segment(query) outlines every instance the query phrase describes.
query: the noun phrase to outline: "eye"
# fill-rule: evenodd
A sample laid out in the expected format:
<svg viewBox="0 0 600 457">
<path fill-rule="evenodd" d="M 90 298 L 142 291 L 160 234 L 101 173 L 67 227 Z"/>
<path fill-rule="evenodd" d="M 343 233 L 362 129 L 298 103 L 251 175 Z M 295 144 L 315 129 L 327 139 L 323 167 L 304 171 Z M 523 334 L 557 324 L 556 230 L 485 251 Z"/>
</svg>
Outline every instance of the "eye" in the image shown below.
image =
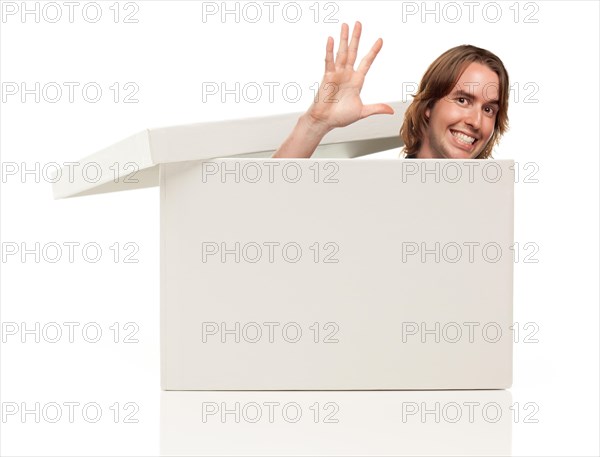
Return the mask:
<svg viewBox="0 0 600 457">
<path fill-rule="evenodd" d="M 467 101 L 465 97 L 459 97 L 455 100 L 457 100 L 459 104 L 465 104 Z"/>
<path fill-rule="evenodd" d="M 487 115 L 492 116 L 496 114 L 496 108 L 487 106 L 489 107 L 485 107 L 484 110 L 485 111 Z"/>
</svg>

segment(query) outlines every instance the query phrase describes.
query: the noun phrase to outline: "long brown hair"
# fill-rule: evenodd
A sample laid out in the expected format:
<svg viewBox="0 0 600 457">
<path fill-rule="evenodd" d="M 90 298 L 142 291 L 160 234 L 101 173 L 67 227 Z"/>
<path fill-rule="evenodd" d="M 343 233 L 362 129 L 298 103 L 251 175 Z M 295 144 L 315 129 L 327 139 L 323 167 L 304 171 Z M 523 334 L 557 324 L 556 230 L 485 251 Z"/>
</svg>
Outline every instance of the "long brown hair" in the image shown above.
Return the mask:
<svg viewBox="0 0 600 457">
<path fill-rule="evenodd" d="M 501 60 L 494 54 L 487 50 L 470 45 L 462 45 L 450 49 L 438 57 L 429 67 L 423 76 L 418 89 L 411 104 L 406 110 L 403 123 L 400 132 L 404 145 L 404 152 L 409 157 L 417 153 L 422 143 L 422 134 L 428 126 L 428 119 L 425 115 L 426 110 L 432 108 L 436 102 L 449 94 L 455 86 L 463 72 L 470 63 L 476 62 L 487 66 L 499 76 L 499 110 L 496 117 L 494 131 L 487 145 L 477 158 L 484 159 L 490 157 L 494 146 L 498 143 L 500 138 L 508 129 L 509 76 Z"/>
</svg>

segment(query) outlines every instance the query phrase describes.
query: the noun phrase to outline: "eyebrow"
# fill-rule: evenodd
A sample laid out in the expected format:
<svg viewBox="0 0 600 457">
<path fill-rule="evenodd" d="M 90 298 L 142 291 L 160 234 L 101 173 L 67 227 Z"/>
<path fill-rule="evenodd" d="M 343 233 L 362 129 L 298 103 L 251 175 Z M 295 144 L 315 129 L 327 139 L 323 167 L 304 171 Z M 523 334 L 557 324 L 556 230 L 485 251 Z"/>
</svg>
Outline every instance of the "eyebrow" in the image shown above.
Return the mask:
<svg viewBox="0 0 600 457">
<path fill-rule="evenodd" d="M 473 95 L 461 89 L 457 89 L 450 95 L 455 96 L 467 98 L 471 100 L 474 98 Z M 499 107 L 499 100 L 495 99 L 493 99 L 486 102 L 488 104 L 495 105 Z"/>
</svg>

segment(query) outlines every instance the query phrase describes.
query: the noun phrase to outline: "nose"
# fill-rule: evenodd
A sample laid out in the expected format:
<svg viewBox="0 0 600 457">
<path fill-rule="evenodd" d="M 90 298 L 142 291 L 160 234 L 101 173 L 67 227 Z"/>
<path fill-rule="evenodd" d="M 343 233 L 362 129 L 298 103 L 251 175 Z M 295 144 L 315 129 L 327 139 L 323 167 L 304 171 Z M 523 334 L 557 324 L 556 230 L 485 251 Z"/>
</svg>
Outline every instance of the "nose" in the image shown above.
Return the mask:
<svg viewBox="0 0 600 457">
<path fill-rule="evenodd" d="M 477 107 L 473 107 L 473 108 L 469 110 L 465 119 L 465 123 L 470 126 L 475 130 L 479 130 L 481 126 L 481 121 L 482 115 L 481 111 Z"/>
</svg>

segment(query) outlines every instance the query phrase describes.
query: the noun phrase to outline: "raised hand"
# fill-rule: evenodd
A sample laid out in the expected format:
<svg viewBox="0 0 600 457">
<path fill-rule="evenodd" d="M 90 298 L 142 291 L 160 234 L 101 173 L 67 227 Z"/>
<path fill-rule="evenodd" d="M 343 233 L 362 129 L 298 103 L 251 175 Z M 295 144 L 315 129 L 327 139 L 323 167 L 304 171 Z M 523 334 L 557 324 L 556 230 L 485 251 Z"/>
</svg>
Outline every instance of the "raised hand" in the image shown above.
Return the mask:
<svg viewBox="0 0 600 457">
<path fill-rule="evenodd" d="M 332 37 L 328 37 L 326 49 L 325 73 L 315 100 L 306 113 L 301 116 L 293 130 L 273 155 L 272 158 L 309 158 L 313 154 L 323 137 L 331 130 L 338 127 L 343 127 L 373 114 L 394 114 L 393 108 L 383 103 L 364 106 L 359 96 L 367 73 L 382 46 L 383 42 L 381 38 L 376 41 L 369 52 L 361 61 L 357 69 L 353 68 L 357 55 L 362 25 L 357 21 L 354 28 L 352 39 L 348 47 L 348 39 L 349 29 L 347 24 L 342 24 L 340 43 L 335 62 L 333 56 L 334 43 Z"/>
<path fill-rule="evenodd" d="M 362 28 L 361 22 L 356 21 L 351 41 L 348 46 L 349 27 L 346 23 L 342 24 L 339 48 L 335 60 L 333 56 L 334 42 L 333 37 L 328 37 L 325 62 L 325 73 L 314 102 L 306 113 L 310 120 L 328 130 L 338 127 L 342 127 L 374 114 L 394 114 L 393 109 L 388 105 L 382 103 L 378 104 L 364 105 L 359 97 L 368 71 L 383 44 L 383 40 L 379 38 L 374 44 L 368 53 L 361 61 L 358 67 L 355 71 L 354 66 L 357 56 Z"/>
</svg>

